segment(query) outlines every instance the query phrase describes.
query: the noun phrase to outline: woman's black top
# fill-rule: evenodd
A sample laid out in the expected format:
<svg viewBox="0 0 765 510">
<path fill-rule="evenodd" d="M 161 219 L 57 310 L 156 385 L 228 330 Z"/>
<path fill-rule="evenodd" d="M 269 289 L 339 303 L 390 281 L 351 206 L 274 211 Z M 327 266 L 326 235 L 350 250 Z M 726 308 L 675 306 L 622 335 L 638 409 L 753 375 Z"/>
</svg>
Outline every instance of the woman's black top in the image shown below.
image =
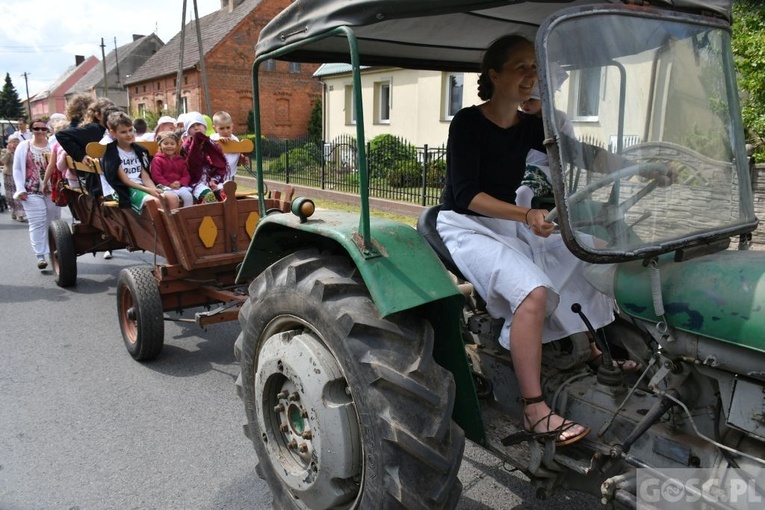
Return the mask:
<svg viewBox="0 0 765 510">
<path fill-rule="evenodd" d="M 515 203 L 515 193 L 524 175 L 526 158 L 530 149 L 546 152 L 543 144 L 544 136 L 543 126 L 541 118 L 518 112 L 521 120 L 515 125 L 506 129 L 498 126 L 486 118 L 477 106 L 461 109 L 454 117 L 450 126 L 447 147 L 447 171 L 446 186 L 442 197 L 443 201 L 442 210 L 451 210 L 463 214 L 479 215 L 468 209 L 468 205 L 479 192 L 484 192 L 497 199 L 510 203 Z"/>
</svg>

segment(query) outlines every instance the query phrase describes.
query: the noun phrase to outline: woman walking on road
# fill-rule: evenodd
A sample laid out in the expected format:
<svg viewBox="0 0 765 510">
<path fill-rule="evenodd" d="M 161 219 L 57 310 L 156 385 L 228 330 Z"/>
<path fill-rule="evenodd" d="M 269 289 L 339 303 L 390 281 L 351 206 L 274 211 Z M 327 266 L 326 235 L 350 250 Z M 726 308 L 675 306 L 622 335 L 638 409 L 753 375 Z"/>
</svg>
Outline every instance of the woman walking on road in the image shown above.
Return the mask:
<svg viewBox="0 0 765 510">
<path fill-rule="evenodd" d="M 35 119 L 31 124 L 33 139 L 22 141 L 19 145 L 15 153 L 13 165 L 13 176 L 16 187 L 14 198 L 21 201 L 28 220 L 31 245 L 37 259 L 37 268 L 44 269 L 48 266 L 45 256 L 49 251 L 47 235 L 47 227 L 50 222 L 59 219 L 61 214 L 60 209 L 44 192 L 42 181 L 47 167 L 45 155 L 50 153 L 48 142 L 48 128 L 46 122 L 41 119 Z"/>
</svg>

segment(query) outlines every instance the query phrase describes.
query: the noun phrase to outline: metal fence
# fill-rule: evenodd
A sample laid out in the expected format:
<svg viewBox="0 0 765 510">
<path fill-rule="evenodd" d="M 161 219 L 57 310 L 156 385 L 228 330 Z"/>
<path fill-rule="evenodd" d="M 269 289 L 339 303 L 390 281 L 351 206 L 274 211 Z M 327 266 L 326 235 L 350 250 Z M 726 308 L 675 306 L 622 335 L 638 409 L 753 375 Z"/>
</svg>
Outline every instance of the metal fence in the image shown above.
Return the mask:
<svg viewBox="0 0 765 510">
<path fill-rule="evenodd" d="M 417 147 L 398 137 L 390 135 L 383 135 L 365 143 L 369 176 L 368 196 L 420 204 L 424 206 L 436 205 L 439 201 L 446 175 L 446 149 L 444 145 L 433 147 L 428 145 Z M 294 184 L 358 194 L 360 190 L 357 143 L 352 136 L 342 136 L 330 141 L 316 141 L 308 137 L 290 140 L 268 137 L 261 138 L 264 178 Z"/>
</svg>

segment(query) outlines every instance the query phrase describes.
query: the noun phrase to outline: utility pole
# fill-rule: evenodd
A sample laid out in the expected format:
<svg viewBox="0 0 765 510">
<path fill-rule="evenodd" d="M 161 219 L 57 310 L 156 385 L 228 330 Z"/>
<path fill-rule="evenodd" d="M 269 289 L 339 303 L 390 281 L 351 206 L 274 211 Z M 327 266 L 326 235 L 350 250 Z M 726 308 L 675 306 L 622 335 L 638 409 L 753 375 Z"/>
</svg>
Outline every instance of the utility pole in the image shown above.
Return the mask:
<svg viewBox="0 0 765 510">
<path fill-rule="evenodd" d="M 119 67 L 119 61 L 117 49 L 116 37 L 114 37 L 114 43 L 115 63 L 117 79 L 117 87 L 121 89 L 121 77 Z"/>
<path fill-rule="evenodd" d="M 193 0 L 196 32 L 199 54 L 203 88 L 205 100 L 206 113 L 211 116 L 213 113 L 211 109 L 210 99 L 207 81 L 206 68 L 201 36 L 201 30 L 199 20 L 197 5 L 197 1 Z"/>
<path fill-rule="evenodd" d="M 23 76 L 25 80 L 25 84 L 27 109 L 27 119 L 31 120 L 32 115 L 30 99 L 28 85 L 28 79 L 29 73 L 25 72 L 21 75 Z"/>
<path fill-rule="evenodd" d="M 179 64 L 176 82 L 176 104 L 175 115 L 176 119 L 182 112 L 181 97 L 183 73 L 184 47 L 185 45 L 185 34 L 186 14 L 187 0 L 183 0 L 182 17 L 182 22 L 180 38 L 180 51 Z"/>
<path fill-rule="evenodd" d="M 108 97 L 107 69 L 106 59 L 105 52 L 105 46 L 103 37 L 102 36 L 100 45 L 102 52 L 103 74 L 104 81 L 103 90 L 103 97 Z"/>
</svg>

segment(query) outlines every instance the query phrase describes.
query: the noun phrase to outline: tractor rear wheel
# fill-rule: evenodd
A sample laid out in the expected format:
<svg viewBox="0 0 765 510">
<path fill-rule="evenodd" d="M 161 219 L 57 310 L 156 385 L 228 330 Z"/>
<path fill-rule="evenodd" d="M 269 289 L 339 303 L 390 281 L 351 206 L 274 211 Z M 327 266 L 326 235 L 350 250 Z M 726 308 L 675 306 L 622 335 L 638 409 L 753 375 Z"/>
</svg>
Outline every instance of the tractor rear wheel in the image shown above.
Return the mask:
<svg viewBox="0 0 765 510">
<path fill-rule="evenodd" d="M 354 265 L 347 256 L 330 256 L 313 250 L 294 254 L 272 265 L 250 285 L 250 298 L 240 312 L 241 333 L 234 349 L 242 369 L 236 385 L 245 405 L 248 422 L 244 430 L 253 443 L 259 459 L 258 472 L 270 485 L 276 509 L 455 508 L 462 488 L 457 476 L 464 447 L 464 433 L 451 419 L 456 386 L 450 373 L 433 361 L 433 331 L 429 322 L 408 311 L 381 319 Z"/>
</svg>

